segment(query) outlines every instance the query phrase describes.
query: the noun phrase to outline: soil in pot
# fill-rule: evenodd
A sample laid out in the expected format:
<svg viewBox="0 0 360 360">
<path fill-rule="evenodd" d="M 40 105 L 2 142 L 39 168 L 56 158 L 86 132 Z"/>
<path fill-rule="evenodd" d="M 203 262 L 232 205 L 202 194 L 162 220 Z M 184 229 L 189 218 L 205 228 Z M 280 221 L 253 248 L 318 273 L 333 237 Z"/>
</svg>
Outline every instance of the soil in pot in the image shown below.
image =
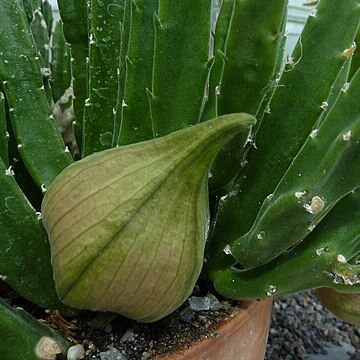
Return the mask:
<svg viewBox="0 0 360 360">
<path fill-rule="evenodd" d="M 191 297 L 185 302 L 183 306 L 172 314 L 161 320 L 150 324 L 141 324 L 123 317 L 108 313 L 95 313 L 89 312 L 78 318 L 70 320 L 63 319 L 58 312 L 44 312 L 20 298 L 4 285 L 0 286 L 0 293 L 4 296 L 4 290 L 11 303 L 24 308 L 40 319 L 44 319 L 51 326 L 61 331 L 75 343 L 79 343 L 84 346 L 87 360 L 136 360 L 159 359 L 168 360 L 167 354 L 172 354 L 180 351 L 180 355 L 174 359 L 184 359 L 184 352 L 194 344 L 198 344 L 205 339 L 209 339 L 209 343 L 205 343 L 207 349 L 212 339 L 218 339 L 222 337 L 221 326 L 226 327 L 227 321 L 238 314 L 239 308 L 244 309 L 239 311 L 246 312 L 251 303 L 241 303 L 224 299 L 215 294 L 214 290 L 205 283 L 200 283 L 195 289 Z M 195 354 L 201 350 L 198 345 L 191 351 L 196 353 L 190 355 L 189 359 L 200 360 L 200 355 Z M 270 311 L 267 311 L 268 319 L 263 334 L 265 345 L 270 318 Z M 271 304 L 266 308 L 270 310 Z M 241 338 L 236 341 L 241 343 Z"/>
</svg>

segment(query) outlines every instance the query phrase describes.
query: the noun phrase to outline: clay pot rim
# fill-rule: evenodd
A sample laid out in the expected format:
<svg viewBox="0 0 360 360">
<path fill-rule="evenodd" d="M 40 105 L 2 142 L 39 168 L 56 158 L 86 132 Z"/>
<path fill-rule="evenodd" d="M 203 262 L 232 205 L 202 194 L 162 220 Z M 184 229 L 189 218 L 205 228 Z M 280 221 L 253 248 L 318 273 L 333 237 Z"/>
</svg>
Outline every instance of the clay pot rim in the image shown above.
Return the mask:
<svg viewBox="0 0 360 360">
<path fill-rule="evenodd" d="M 252 316 L 257 313 L 259 307 L 267 308 L 269 315 L 265 322 L 265 328 L 266 337 L 264 346 L 266 346 L 268 331 L 269 331 L 271 310 L 273 299 L 268 299 L 257 301 L 248 301 L 239 303 L 238 309 L 234 314 L 223 320 L 219 321 L 216 333 L 212 336 L 201 339 L 189 345 L 189 347 L 155 358 L 157 360 L 176 360 L 197 359 L 197 354 L 204 349 L 208 349 L 214 342 L 232 332 L 236 329 L 246 326 Z M 212 358 L 208 359 L 212 360 Z"/>
</svg>

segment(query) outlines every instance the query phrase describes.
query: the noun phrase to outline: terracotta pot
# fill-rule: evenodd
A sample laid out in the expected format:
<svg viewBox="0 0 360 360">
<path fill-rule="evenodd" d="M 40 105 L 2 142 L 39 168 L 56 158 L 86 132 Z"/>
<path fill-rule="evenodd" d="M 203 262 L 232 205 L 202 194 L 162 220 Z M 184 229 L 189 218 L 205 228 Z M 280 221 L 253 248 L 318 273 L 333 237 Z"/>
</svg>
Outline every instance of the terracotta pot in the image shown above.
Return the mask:
<svg viewBox="0 0 360 360">
<path fill-rule="evenodd" d="M 271 318 L 272 300 L 268 299 L 260 302 L 246 302 L 242 304 L 239 311 L 231 318 L 221 323 L 218 328 L 216 337 L 208 338 L 196 343 L 192 346 L 177 353 L 157 358 L 163 360 L 263 360 L 264 358 Z"/>
</svg>

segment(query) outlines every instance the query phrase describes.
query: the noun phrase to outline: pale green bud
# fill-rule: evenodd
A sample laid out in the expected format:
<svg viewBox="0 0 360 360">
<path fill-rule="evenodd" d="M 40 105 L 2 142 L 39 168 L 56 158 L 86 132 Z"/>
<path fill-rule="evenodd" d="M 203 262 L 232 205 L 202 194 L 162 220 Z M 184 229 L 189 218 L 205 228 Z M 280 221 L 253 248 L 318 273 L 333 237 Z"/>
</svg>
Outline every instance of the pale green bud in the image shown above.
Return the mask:
<svg viewBox="0 0 360 360">
<path fill-rule="evenodd" d="M 47 191 L 42 207 L 44 225 L 49 233 L 55 282 L 59 296 L 65 304 L 83 309 L 115 312 L 142 322 L 151 322 L 166 316 L 182 304 L 190 294 L 202 268 L 204 247 L 209 223 L 207 182 L 209 168 L 213 159 L 224 144 L 239 132 L 248 130 L 255 121 L 252 116 L 245 114 L 235 114 L 221 117 L 177 132 L 162 138 L 96 153 L 66 168 Z"/>
</svg>

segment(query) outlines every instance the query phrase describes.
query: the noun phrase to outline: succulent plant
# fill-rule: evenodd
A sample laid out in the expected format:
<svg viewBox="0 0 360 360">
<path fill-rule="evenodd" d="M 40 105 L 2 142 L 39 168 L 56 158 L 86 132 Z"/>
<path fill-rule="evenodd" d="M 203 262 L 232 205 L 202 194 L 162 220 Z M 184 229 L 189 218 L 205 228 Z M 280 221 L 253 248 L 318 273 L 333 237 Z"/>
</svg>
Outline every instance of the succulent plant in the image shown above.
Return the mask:
<svg viewBox="0 0 360 360">
<path fill-rule="evenodd" d="M 54 330 L 53 330 L 41 323 L 21 308 L 14 309 L 4 300 L 0 298 L 0 315 L 1 319 L 0 326 L 0 332 L 2 336 L 1 345 L 1 353 L 6 359 L 13 360 L 17 359 L 38 360 L 55 360 L 60 356 L 65 355 L 70 343 Z"/>
<path fill-rule="evenodd" d="M 113 311 L 144 322 L 159 320 L 181 305 L 190 293 L 201 271 L 203 278 L 212 281 L 220 294 L 236 299 L 257 299 L 317 288 L 326 305 L 328 293 L 340 294 L 336 299 L 340 306 L 360 293 L 359 199 L 360 95 L 360 76 L 356 42 L 359 37 L 360 0 L 320 0 L 314 7 L 292 55 L 284 58 L 287 0 L 224 0 L 212 31 L 212 0 L 187 2 L 176 0 L 58 0 L 61 19 L 54 27 L 50 3 L 40 0 L 0 0 L 0 277 L 22 296 L 40 307 L 70 312 L 80 309 Z M 357 319 L 359 310 L 352 305 L 336 313 L 348 320 Z"/>
</svg>

